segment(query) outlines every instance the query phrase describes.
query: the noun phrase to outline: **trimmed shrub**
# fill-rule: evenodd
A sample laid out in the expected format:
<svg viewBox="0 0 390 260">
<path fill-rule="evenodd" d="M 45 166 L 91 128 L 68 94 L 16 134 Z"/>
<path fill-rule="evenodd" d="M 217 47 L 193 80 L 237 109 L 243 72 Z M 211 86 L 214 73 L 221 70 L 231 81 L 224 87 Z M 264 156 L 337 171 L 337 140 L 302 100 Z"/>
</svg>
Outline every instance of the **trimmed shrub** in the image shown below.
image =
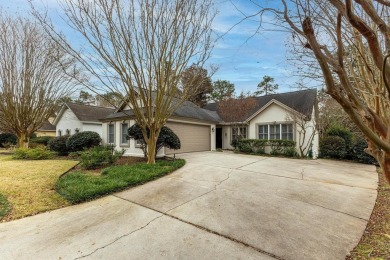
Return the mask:
<svg viewBox="0 0 390 260">
<path fill-rule="evenodd" d="M 56 137 L 48 136 L 40 136 L 42 137 L 38 137 L 30 139 L 30 144 L 34 144 L 47 146 L 49 142 L 55 138 Z"/>
<path fill-rule="evenodd" d="M 347 152 L 346 150 L 346 146 L 345 141 L 342 137 L 336 136 L 327 136 L 322 139 L 320 143 L 320 156 L 324 158 L 331 158 L 340 159 L 345 158 Z"/>
<path fill-rule="evenodd" d="M 48 150 L 46 147 L 42 146 L 32 149 L 20 148 L 15 151 L 12 156 L 13 159 L 20 160 L 42 160 L 51 159 L 55 157 L 57 153 Z"/>
<path fill-rule="evenodd" d="M 125 150 L 119 151 L 114 151 L 109 147 L 99 146 L 95 146 L 89 150 L 83 151 L 80 156 L 81 160 L 81 166 L 85 169 L 95 169 L 104 166 L 109 166 L 113 164 L 117 161 L 117 159 L 123 155 L 124 151 Z"/>
<path fill-rule="evenodd" d="M 241 139 L 238 143 L 237 147 L 240 152 L 254 154 L 265 154 L 265 146 L 267 146 L 267 141 L 269 140 L 250 139 Z"/>
<path fill-rule="evenodd" d="M 70 136 L 66 143 L 67 149 L 71 152 L 75 152 L 80 151 L 94 147 L 100 145 L 100 144 L 102 140 L 99 134 L 95 132 L 90 131 L 86 131 L 84 132 L 80 132 Z"/>
<path fill-rule="evenodd" d="M 374 157 L 373 157 L 365 152 L 364 149 L 368 147 L 366 140 L 359 138 L 360 139 L 356 140 L 353 146 L 353 160 L 358 162 L 360 163 L 369 164 L 373 164 L 377 165 L 378 164 Z"/>
<path fill-rule="evenodd" d="M 267 144 L 271 147 L 271 151 L 270 154 L 273 155 L 281 155 L 291 157 L 296 155 L 297 154 L 295 150 L 295 142 L 290 140 L 268 140 Z"/>
<path fill-rule="evenodd" d="M 332 125 L 327 131 L 327 136 L 337 136 L 343 138 L 343 139 L 345 142 L 345 149 L 346 153 L 344 157 L 342 158 L 347 159 L 353 159 L 353 144 L 352 139 L 353 141 L 353 135 L 351 131 L 345 127 L 344 126 L 336 125 Z"/>
<path fill-rule="evenodd" d="M 240 152 L 251 154 L 265 154 L 265 148 L 270 146 L 271 150 L 270 155 L 280 155 L 290 157 L 297 156 L 297 153 L 295 149 L 295 142 L 288 140 L 269 140 L 249 139 L 243 139 L 238 141 L 237 147 Z"/>
<path fill-rule="evenodd" d="M 48 148 L 53 151 L 58 153 L 58 155 L 65 156 L 63 155 L 68 155 L 69 152 L 67 148 L 66 143 L 69 137 L 69 135 L 64 135 L 66 136 L 60 136 L 53 139 L 48 143 Z"/>
<path fill-rule="evenodd" d="M 176 150 L 181 148 L 181 143 L 179 137 L 169 128 L 165 126 L 161 128 L 161 130 L 159 136 L 157 140 L 156 149 L 156 154 L 163 147 Z M 145 154 L 147 148 L 145 143 L 144 140 L 141 128 L 136 124 L 133 124 L 128 130 L 128 135 L 130 139 L 138 140 L 142 140 L 143 141 L 143 145 L 142 149 L 143 149 Z M 150 130 L 147 130 L 147 134 L 149 135 Z"/>
<path fill-rule="evenodd" d="M 15 135 L 11 133 L 1 133 L 0 136 L 0 147 L 4 148 L 4 144 L 8 144 L 15 145 L 17 144 L 17 139 L 16 135 Z"/>
</svg>

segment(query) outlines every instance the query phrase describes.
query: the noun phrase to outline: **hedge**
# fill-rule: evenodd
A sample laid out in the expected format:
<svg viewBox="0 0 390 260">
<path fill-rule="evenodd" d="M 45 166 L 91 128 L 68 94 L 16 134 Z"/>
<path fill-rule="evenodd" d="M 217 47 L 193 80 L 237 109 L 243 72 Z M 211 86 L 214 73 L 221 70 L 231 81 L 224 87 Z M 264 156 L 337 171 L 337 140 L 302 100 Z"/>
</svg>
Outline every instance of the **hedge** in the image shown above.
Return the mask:
<svg viewBox="0 0 390 260">
<path fill-rule="evenodd" d="M 16 135 L 15 135 L 11 133 L 3 133 L 1 134 L 0 135 L 0 147 L 4 147 L 3 144 L 5 144 L 9 143 L 15 145 L 17 144 L 17 139 Z"/>
<path fill-rule="evenodd" d="M 30 139 L 30 144 L 37 144 L 47 146 L 49 142 L 55 138 L 56 137 L 48 136 L 40 136 L 42 137 L 38 137 Z"/>
<path fill-rule="evenodd" d="M 337 136 L 327 136 L 322 139 L 320 143 L 320 156 L 324 158 L 330 158 L 341 159 L 345 158 L 345 157 L 347 153 L 345 140 L 341 137 Z"/>
<path fill-rule="evenodd" d="M 49 149 L 58 153 L 58 155 L 68 155 L 69 151 L 67 148 L 66 143 L 69 137 L 69 135 L 64 135 L 66 136 L 60 136 L 55 138 L 50 141 L 49 141 L 48 145 Z"/>
<path fill-rule="evenodd" d="M 270 140 L 250 139 L 242 139 L 237 141 L 237 149 L 241 152 L 251 154 L 265 154 L 265 148 L 270 146 L 271 150 L 270 154 L 275 155 L 281 155 L 290 157 L 297 156 L 297 153 L 295 149 L 296 142 L 289 140 Z"/>
<path fill-rule="evenodd" d="M 80 132 L 73 135 L 69 137 L 69 138 L 66 142 L 67 149 L 71 152 L 75 152 L 80 151 L 94 147 L 99 145 L 103 141 L 102 140 L 99 134 L 95 132 L 90 131 L 86 131 L 84 132 Z"/>
</svg>

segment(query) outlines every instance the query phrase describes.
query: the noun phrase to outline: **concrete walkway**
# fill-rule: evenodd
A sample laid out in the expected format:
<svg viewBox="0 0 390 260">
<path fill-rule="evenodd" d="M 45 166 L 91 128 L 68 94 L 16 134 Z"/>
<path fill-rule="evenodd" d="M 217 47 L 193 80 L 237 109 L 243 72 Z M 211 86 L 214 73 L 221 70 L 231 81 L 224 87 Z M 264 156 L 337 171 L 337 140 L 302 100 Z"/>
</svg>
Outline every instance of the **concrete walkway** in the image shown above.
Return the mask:
<svg viewBox="0 0 390 260">
<path fill-rule="evenodd" d="M 342 259 L 358 242 L 363 233 L 376 199 L 377 176 L 374 166 L 324 160 L 311 161 L 240 155 L 224 152 L 205 152 L 180 155 L 188 161 L 183 168 L 170 175 L 145 185 L 91 202 L 54 211 L 0 225 L 0 259 L 9 259 L 190 259 Z"/>
</svg>

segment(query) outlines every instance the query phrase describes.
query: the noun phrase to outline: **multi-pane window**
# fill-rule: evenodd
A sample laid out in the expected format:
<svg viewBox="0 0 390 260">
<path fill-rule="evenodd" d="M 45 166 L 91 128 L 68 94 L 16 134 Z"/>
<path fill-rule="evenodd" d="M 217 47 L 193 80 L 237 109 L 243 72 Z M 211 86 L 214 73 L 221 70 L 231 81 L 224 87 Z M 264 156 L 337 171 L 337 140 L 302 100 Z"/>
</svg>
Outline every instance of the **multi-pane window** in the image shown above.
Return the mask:
<svg viewBox="0 0 390 260">
<path fill-rule="evenodd" d="M 276 125 L 270 125 L 270 132 L 269 139 L 272 140 L 279 140 L 280 138 L 280 125 L 278 124 L 274 124 Z"/>
<path fill-rule="evenodd" d="M 268 138 L 268 125 L 259 125 L 259 139 L 263 140 L 267 140 Z"/>
<path fill-rule="evenodd" d="M 269 124 L 265 125 L 259 125 L 258 128 L 258 138 L 262 140 L 281 140 L 279 139 L 286 140 L 292 140 L 294 139 L 294 135 L 293 124 Z"/>
<path fill-rule="evenodd" d="M 291 124 L 282 124 L 282 139 L 285 140 L 293 140 L 293 125 Z"/>
<path fill-rule="evenodd" d="M 240 139 L 244 139 L 247 138 L 247 128 L 245 127 L 233 127 L 232 130 L 232 140 Z"/>
<path fill-rule="evenodd" d="M 121 144 L 127 145 L 128 143 L 128 139 L 127 134 L 128 130 L 129 126 L 128 128 L 128 123 L 122 123 L 121 128 Z"/>
<path fill-rule="evenodd" d="M 115 135 L 114 131 L 115 129 L 114 124 L 109 124 L 108 127 L 108 143 L 110 144 L 114 144 L 115 140 Z"/>
</svg>

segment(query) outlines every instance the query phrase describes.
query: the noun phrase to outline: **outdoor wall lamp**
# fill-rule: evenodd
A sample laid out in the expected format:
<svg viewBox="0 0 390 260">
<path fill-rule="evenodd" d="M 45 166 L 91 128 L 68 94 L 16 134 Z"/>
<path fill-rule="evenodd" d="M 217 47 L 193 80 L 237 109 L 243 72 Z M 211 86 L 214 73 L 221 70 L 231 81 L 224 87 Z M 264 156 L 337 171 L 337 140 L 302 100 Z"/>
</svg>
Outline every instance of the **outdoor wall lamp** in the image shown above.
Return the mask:
<svg viewBox="0 0 390 260">
<path fill-rule="evenodd" d="M 212 131 L 213 133 L 215 129 L 213 128 L 215 127 L 212 127 Z"/>
</svg>

